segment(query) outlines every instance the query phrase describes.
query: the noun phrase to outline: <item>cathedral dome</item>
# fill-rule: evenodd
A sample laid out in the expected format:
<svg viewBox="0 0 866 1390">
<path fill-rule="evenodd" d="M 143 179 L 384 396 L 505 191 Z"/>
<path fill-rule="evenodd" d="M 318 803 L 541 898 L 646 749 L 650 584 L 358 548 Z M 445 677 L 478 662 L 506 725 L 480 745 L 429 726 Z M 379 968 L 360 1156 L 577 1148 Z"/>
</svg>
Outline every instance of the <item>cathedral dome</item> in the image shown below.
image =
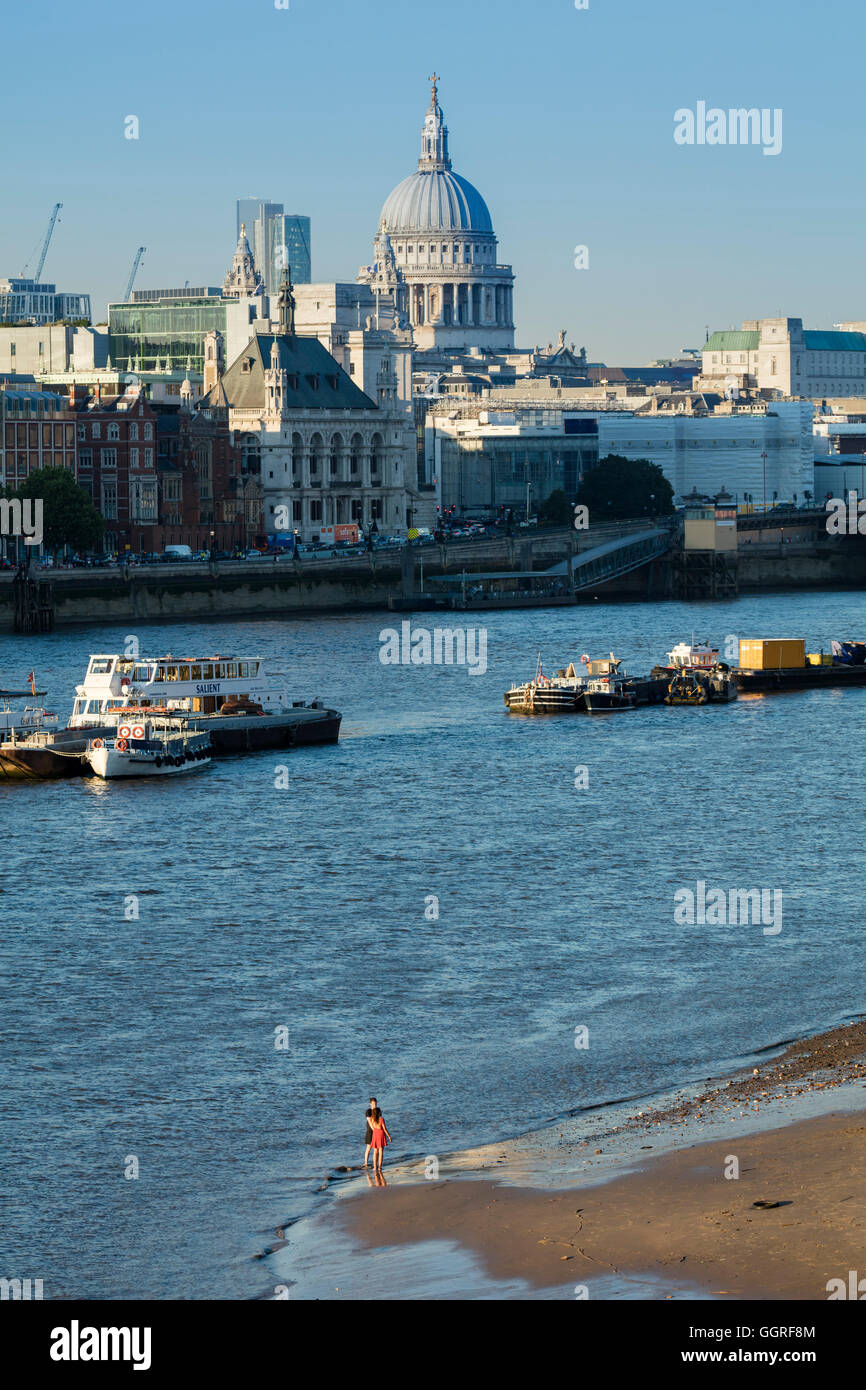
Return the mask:
<svg viewBox="0 0 866 1390">
<path fill-rule="evenodd" d="M 484 199 L 475 187 L 464 178 L 445 168 L 416 171 L 397 186 L 386 201 L 380 217 L 388 232 L 437 232 L 470 231 L 490 234 L 493 230 L 491 217 Z"/>
<path fill-rule="evenodd" d="M 422 131 L 421 154 L 416 171 L 394 189 L 382 209 L 380 223 L 390 233 L 428 233 L 472 232 L 492 235 L 493 229 L 490 213 L 482 196 L 469 181 L 453 172 L 448 150 L 448 132 L 438 100 L 437 81 L 434 75 L 431 101 Z"/>
</svg>

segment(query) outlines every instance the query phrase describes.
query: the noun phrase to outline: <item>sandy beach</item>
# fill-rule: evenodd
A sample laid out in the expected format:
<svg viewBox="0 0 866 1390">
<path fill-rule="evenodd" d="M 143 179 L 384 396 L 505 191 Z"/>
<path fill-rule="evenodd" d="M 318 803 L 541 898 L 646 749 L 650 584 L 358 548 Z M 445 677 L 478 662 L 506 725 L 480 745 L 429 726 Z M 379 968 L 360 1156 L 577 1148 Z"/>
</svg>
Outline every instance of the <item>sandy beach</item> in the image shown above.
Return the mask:
<svg viewBox="0 0 866 1390">
<path fill-rule="evenodd" d="M 519 1162 L 507 1144 L 466 1157 L 435 1180 L 416 1181 L 419 1169 L 393 1172 L 388 1186 L 348 1195 L 336 1205 L 341 1231 L 368 1250 L 388 1253 L 412 1245 L 420 1275 L 428 1242 L 446 1242 L 475 1260 L 491 1281 L 520 1281 L 532 1291 L 587 1285 L 590 1295 L 604 1275 L 633 1286 L 631 1297 L 669 1297 L 658 1286 L 691 1290 L 694 1297 L 827 1300 L 829 1280 L 866 1276 L 866 1025 L 862 1021 L 797 1042 L 749 1071 L 623 1118 L 602 1142 L 570 1140 L 563 1127 L 553 1154 L 550 1142 L 521 1141 Z M 521 1169 L 532 1176 L 531 1184 L 518 1181 Z"/>
</svg>

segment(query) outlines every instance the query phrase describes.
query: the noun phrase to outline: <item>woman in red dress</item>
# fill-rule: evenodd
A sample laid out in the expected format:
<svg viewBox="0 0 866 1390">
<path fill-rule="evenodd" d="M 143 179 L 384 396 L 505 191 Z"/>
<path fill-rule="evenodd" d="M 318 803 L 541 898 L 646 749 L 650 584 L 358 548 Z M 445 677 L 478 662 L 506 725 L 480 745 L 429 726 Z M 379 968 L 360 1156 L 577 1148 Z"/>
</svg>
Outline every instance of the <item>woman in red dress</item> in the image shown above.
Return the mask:
<svg viewBox="0 0 866 1390">
<path fill-rule="evenodd" d="M 391 1138 L 384 1121 L 381 1111 L 378 1107 L 371 1112 L 369 1120 L 372 1136 L 372 1148 L 374 1172 L 381 1172 L 383 1152 L 387 1143 L 391 1142 Z"/>
</svg>

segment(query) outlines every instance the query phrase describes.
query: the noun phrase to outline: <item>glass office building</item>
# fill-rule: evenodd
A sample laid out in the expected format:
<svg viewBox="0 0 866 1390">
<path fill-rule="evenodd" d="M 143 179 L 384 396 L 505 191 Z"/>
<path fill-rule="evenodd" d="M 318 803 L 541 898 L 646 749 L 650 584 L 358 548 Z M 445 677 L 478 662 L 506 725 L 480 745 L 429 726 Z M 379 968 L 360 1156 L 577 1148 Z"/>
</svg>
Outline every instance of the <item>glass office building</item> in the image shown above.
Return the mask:
<svg viewBox="0 0 866 1390">
<path fill-rule="evenodd" d="M 240 227 L 244 226 L 257 269 L 264 278 L 266 293 L 277 294 L 284 267 L 290 268 L 293 283 L 311 283 L 311 221 L 309 216 L 285 213 L 282 204 L 251 198 L 236 200 L 236 234 L 240 236 Z"/>
<path fill-rule="evenodd" d="M 109 348 L 112 364 L 123 371 L 131 360 L 134 371 L 151 372 L 168 365 L 175 370 L 185 370 L 189 359 L 191 372 L 201 375 L 203 371 L 203 347 L 205 334 L 214 328 L 225 336 L 227 329 L 227 304 L 218 289 L 207 287 L 191 291 L 140 291 L 131 303 L 109 304 Z"/>
</svg>

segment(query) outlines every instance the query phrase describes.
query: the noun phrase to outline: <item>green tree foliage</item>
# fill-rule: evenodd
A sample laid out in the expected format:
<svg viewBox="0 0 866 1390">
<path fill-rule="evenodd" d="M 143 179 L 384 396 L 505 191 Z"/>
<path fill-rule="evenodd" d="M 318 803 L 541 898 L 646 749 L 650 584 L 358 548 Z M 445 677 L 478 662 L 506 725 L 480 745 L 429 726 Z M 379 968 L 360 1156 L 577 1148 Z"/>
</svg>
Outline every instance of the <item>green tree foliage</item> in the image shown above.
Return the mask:
<svg viewBox="0 0 866 1390">
<path fill-rule="evenodd" d="M 597 524 L 607 519 L 620 519 L 656 515 L 668 515 L 674 512 L 673 489 L 660 467 L 646 459 L 629 459 L 621 455 L 610 454 L 599 461 L 599 465 L 586 473 L 579 486 L 577 502 L 588 507 L 591 522 Z"/>
<path fill-rule="evenodd" d="M 550 495 L 539 507 L 539 521 L 546 525 L 570 525 L 573 514 L 573 509 L 562 489 L 556 489 Z"/>
<path fill-rule="evenodd" d="M 20 498 L 43 499 L 43 546 L 47 550 L 55 554 L 67 545 L 77 550 L 91 550 L 100 543 L 105 523 L 88 494 L 76 481 L 71 471 L 61 467 L 47 467 L 33 471 L 11 495 Z"/>
</svg>

